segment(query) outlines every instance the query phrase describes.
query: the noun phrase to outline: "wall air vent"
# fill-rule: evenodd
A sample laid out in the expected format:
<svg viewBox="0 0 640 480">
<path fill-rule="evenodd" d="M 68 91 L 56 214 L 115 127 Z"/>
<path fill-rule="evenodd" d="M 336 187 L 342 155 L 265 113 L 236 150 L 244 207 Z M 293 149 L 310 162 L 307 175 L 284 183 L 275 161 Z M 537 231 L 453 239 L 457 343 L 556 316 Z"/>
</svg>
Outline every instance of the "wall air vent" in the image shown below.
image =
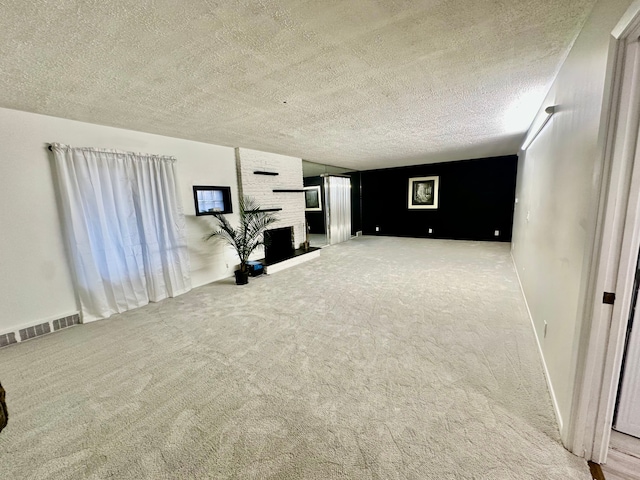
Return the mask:
<svg viewBox="0 0 640 480">
<path fill-rule="evenodd" d="M 3 347 L 12 344 L 17 343 L 17 342 L 14 331 L 9 333 L 0 335 L 0 347 Z"/>
<path fill-rule="evenodd" d="M 66 328 L 73 325 L 80 324 L 80 319 L 78 313 L 73 315 L 69 316 L 53 321 L 54 331 L 64 328 Z"/>
<path fill-rule="evenodd" d="M 21 341 L 25 341 L 25 340 L 37 337 L 51 332 L 49 321 L 41 324 L 22 329 L 19 330 L 19 333 Z"/>
<path fill-rule="evenodd" d="M 0 348 L 13 344 L 41 336 L 52 332 L 52 326 L 54 332 L 74 325 L 81 324 L 81 320 L 79 314 L 74 314 L 59 319 L 24 328 L 14 332 L 9 332 L 4 334 L 0 334 Z M 19 341 L 17 338 L 19 335 Z"/>
</svg>

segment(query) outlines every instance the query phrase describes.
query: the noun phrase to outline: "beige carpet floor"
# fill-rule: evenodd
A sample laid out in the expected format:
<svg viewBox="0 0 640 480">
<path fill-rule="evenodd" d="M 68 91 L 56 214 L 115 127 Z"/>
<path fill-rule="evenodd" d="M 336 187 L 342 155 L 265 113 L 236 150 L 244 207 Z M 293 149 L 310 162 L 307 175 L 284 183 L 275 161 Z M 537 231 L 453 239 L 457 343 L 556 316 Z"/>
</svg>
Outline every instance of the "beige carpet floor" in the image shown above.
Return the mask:
<svg viewBox="0 0 640 480">
<path fill-rule="evenodd" d="M 11 423 L 0 435 L 0 477 L 4 479 L 467 479 L 590 479 L 586 463 L 562 448 L 534 338 L 506 244 L 375 237 L 362 237 L 322 250 L 320 259 L 272 275 L 254 279 L 242 288 L 227 280 L 201 287 L 185 295 L 154 304 L 99 322 L 75 327 L 0 350 L 0 378 L 7 391 Z"/>
</svg>

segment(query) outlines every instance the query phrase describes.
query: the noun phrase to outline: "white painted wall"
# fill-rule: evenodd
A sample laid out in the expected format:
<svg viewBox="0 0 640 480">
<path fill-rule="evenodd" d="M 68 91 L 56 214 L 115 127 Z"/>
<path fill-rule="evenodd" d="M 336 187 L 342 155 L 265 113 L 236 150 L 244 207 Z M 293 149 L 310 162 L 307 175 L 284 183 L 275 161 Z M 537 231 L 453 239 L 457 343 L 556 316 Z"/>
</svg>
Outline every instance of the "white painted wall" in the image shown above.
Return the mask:
<svg viewBox="0 0 640 480">
<path fill-rule="evenodd" d="M 548 105 L 558 105 L 557 112 L 528 150 L 520 156 L 516 195 L 518 200 L 514 219 L 512 253 L 530 311 L 548 373 L 563 438 L 566 439 L 574 389 L 579 337 L 584 320 L 582 315 L 589 264 L 595 229 L 597 199 L 599 192 L 601 145 L 598 140 L 601 128 L 600 122 L 603 104 L 607 60 L 611 31 L 632 1 L 628 0 L 599 0 L 557 76 L 539 112 L 539 116 Z M 544 332 L 544 322 L 548 324 L 546 338 Z"/>
<path fill-rule="evenodd" d="M 271 228 L 278 228 L 292 226 L 294 230 L 294 242 L 296 249 L 305 239 L 305 222 L 304 197 L 302 192 L 273 192 L 273 189 L 303 189 L 303 180 L 302 159 L 293 157 L 243 148 L 236 148 L 236 154 L 238 173 L 243 194 L 255 198 L 262 208 L 282 208 L 282 211 L 276 212 L 278 220 Z M 280 173 L 276 176 L 254 175 L 253 171 L 268 171 Z"/>
<path fill-rule="evenodd" d="M 78 311 L 62 237 L 52 178 L 51 155 L 45 146 L 52 141 L 75 146 L 85 146 L 169 155 L 176 157 L 179 185 L 183 207 L 187 218 L 187 236 L 191 265 L 192 283 L 194 287 L 231 275 L 237 262 L 232 252 L 221 245 L 203 241 L 203 237 L 210 228 L 210 218 L 195 216 L 192 185 L 224 185 L 231 186 L 233 204 L 237 206 L 238 198 L 234 148 L 220 146 L 114 128 L 6 109 L 0 109 L 0 334 L 23 327 L 62 317 Z"/>
</svg>

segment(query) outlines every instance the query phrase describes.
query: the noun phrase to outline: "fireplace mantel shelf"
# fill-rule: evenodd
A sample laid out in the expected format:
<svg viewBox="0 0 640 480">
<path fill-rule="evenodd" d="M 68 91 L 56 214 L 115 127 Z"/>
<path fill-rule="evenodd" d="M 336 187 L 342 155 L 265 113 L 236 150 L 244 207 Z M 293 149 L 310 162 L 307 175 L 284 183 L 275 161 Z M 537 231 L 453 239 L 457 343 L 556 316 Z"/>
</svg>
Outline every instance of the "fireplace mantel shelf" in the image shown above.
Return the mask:
<svg viewBox="0 0 640 480">
<path fill-rule="evenodd" d="M 301 193 L 305 191 L 301 189 L 300 189 L 273 189 L 273 192 L 278 193 Z"/>
</svg>

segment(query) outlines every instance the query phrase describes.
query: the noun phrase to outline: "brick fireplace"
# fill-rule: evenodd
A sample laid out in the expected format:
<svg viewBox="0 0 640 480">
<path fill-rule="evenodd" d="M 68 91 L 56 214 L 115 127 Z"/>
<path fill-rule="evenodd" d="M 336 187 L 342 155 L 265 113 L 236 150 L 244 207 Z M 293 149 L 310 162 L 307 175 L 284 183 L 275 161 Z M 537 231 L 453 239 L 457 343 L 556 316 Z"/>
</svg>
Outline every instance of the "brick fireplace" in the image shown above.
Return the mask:
<svg viewBox="0 0 640 480">
<path fill-rule="evenodd" d="M 274 209 L 278 220 L 273 226 L 275 230 L 286 227 L 291 229 L 290 241 L 295 250 L 306 240 L 303 183 L 302 159 L 276 154 L 243 148 L 236 148 L 236 164 L 238 179 L 239 194 L 253 197 L 263 209 Z"/>
</svg>

